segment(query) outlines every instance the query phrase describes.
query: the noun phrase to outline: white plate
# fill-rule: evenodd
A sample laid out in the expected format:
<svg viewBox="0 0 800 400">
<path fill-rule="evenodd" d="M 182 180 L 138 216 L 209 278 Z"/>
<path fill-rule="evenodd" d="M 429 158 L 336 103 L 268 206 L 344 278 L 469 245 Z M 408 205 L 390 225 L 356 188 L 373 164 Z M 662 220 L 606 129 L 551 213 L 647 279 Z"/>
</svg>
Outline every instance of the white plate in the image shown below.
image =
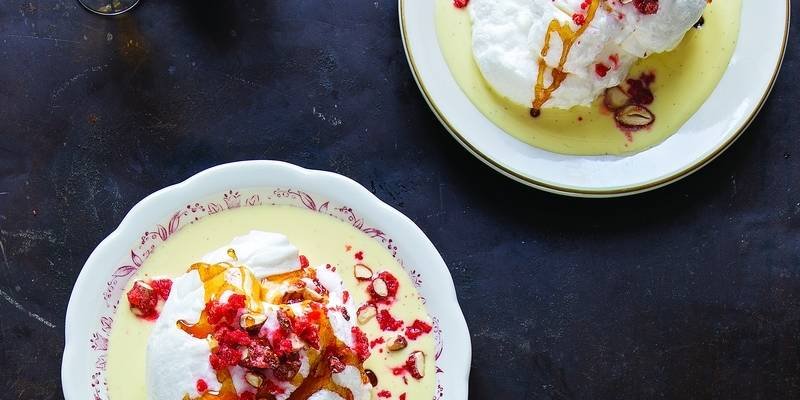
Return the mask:
<svg viewBox="0 0 800 400">
<path fill-rule="evenodd" d="M 447 129 L 470 152 L 497 171 L 527 185 L 555 193 L 585 197 L 613 197 L 651 190 L 673 182 L 696 171 L 727 149 L 748 126 L 762 106 L 772 87 L 779 71 L 788 36 L 790 8 L 789 0 L 744 0 L 739 38 L 730 65 L 717 88 L 694 116 L 666 141 L 648 150 L 629 156 L 571 156 L 552 153 L 533 147 L 510 136 L 485 117 L 464 94 L 451 74 L 438 44 L 435 25 L 435 0 L 399 0 L 400 25 L 407 57 L 414 76 L 429 106 Z"/>
<path fill-rule="evenodd" d="M 467 400 L 471 347 L 468 329 L 457 300 L 451 276 L 442 258 L 425 234 L 409 219 L 377 198 L 356 182 L 334 173 L 308 170 L 286 163 L 270 161 L 247 161 L 218 166 L 202 172 L 181 183 L 156 192 L 135 205 L 117 229 L 106 238 L 92 253 L 83 268 L 74 287 L 67 310 L 65 328 L 65 347 L 62 365 L 62 385 L 66 400 L 108 400 L 105 378 L 108 338 L 113 325 L 116 307 L 126 283 L 158 245 L 195 219 L 234 208 L 271 204 L 290 205 L 313 210 L 347 222 L 384 245 L 390 251 L 409 274 L 426 302 L 426 306 L 435 323 L 437 378 L 436 399 Z"/>
</svg>

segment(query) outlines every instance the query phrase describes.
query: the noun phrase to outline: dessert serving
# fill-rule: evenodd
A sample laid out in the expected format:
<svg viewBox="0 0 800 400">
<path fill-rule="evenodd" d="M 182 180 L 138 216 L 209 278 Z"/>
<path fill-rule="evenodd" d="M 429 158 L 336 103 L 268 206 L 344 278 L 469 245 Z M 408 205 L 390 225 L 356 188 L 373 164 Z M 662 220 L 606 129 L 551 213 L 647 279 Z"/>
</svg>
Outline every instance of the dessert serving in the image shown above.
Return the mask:
<svg viewBox="0 0 800 400">
<path fill-rule="evenodd" d="M 153 252 L 130 281 L 119 304 L 109 342 L 107 370 L 108 395 L 111 400 L 137 399 L 164 400 L 203 399 L 312 399 L 316 400 L 433 399 L 436 386 L 434 324 L 409 276 L 385 248 L 348 224 L 312 211 L 286 206 L 257 206 L 234 209 L 199 220 L 181 230 Z"/>
<path fill-rule="evenodd" d="M 440 47 L 454 77 L 467 96 L 486 117 L 509 134 L 531 145 L 557 153 L 580 155 L 624 154 L 641 151 L 659 143 L 676 131 L 697 111 L 720 81 L 730 61 L 737 41 L 741 0 L 714 1 L 695 0 L 436 0 L 436 26 Z"/>
</svg>

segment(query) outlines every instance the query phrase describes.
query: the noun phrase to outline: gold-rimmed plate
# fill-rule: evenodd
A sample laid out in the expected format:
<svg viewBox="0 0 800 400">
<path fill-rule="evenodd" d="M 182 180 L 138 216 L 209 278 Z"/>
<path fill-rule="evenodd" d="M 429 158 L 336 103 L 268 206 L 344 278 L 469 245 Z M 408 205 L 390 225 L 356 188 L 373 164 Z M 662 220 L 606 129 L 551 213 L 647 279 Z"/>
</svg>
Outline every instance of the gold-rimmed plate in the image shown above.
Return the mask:
<svg viewBox="0 0 800 400">
<path fill-rule="evenodd" d="M 399 0 L 399 14 L 402 37 L 409 64 L 423 96 L 437 117 L 458 142 L 479 159 L 497 171 L 524 184 L 554 193 L 582 197 L 615 197 L 649 191 L 676 181 L 700 169 L 721 154 L 745 131 L 765 102 L 777 78 L 788 38 L 790 14 L 790 0 L 743 0 L 738 41 L 729 66 L 716 88 L 699 110 L 673 135 L 657 146 L 635 154 L 622 156 L 576 156 L 552 153 L 529 145 L 510 136 L 484 116 L 463 92 L 451 74 L 437 39 L 435 11 L 436 2 L 429 0 Z"/>
</svg>

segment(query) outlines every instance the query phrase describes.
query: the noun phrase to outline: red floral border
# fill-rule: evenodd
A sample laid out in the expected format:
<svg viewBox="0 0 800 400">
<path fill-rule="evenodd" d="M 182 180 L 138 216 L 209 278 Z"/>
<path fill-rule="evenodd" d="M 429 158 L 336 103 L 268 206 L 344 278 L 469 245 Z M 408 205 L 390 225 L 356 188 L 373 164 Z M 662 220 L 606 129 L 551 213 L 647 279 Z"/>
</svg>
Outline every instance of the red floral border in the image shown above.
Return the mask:
<svg viewBox="0 0 800 400">
<path fill-rule="evenodd" d="M 240 191 L 228 190 L 219 201 L 210 200 L 192 203 L 177 211 L 163 224 L 157 224 L 152 231 L 143 232 L 139 241 L 130 251 L 129 260 L 115 270 L 107 281 L 103 296 L 108 313 L 99 318 L 99 322 L 89 341 L 89 352 L 97 354 L 93 372 L 89 382 L 94 400 L 107 400 L 107 386 L 105 377 L 108 343 L 115 314 L 122 292 L 127 283 L 160 244 L 166 241 L 182 228 L 203 218 L 226 210 L 244 207 L 260 206 L 265 203 L 272 205 L 289 205 L 304 208 L 328 215 L 348 223 L 365 234 L 381 243 L 408 273 L 414 285 L 418 288 L 422 286 L 422 274 L 414 269 L 408 269 L 397 255 L 398 248 L 394 241 L 382 230 L 370 226 L 349 206 L 332 207 L 329 201 L 319 202 L 311 195 L 301 190 L 277 188 L 267 194 L 252 193 L 243 196 Z M 438 361 L 443 351 L 442 333 L 439 320 L 434 317 L 434 335 L 436 343 L 436 360 Z M 434 396 L 434 400 L 443 399 L 445 389 L 439 383 Z M 444 372 L 437 364 L 437 374 Z"/>
</svg>

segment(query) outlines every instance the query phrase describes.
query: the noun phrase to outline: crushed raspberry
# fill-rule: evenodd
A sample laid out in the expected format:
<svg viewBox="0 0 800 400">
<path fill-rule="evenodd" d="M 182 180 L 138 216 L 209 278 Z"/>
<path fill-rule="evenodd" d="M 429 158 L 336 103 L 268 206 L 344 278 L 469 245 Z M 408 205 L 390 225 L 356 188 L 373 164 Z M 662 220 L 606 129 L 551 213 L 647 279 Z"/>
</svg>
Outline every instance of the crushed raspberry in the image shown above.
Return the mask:
<svg viewBox="0 0 800 400">
<path fill-rule="evenodd" d="M 365 333 L 358 327 L 352 327 L 351 332 L 353 336 L 354 344 L 354 349 L 359 358 L 361 362 L 365 361 L 370 356 L 369 341 Z"/>
<path fill-rule="evenodd" d="M 319 326 L 318 324 L 320 312 L 317 310 L 313 310 L 305 316 L 294 318 L 292 325 L 292 329 L 296 335 L 306 342 L 312 347 L 319 350 Z"/>
<path fill-rule="evenodd" d="M 305 255 L 301 255 L 299 256 L 300 268 L 305 268 L 309 266 L 310 264 L 308 259 Z"/>
<path fill-rule="evenodd" d="M 364 253 L 363 251 L 359 251 L 354 254 L 355 259 L 359 260 L 360 261 L 364 259 Z"/>
<path fill-rule="evenodd" d="M 280 361 L 278 357 L 269 345 L 263 342 L 253 342 L 247 347 L 246 356 L 240 363 L 243 367 L 254 369 L 259 369 L 274 368 L 278 366 Z"/>
<path fill-rule="evenodd" d="M 245 391 L 247 392 L 243 392 L 239 397 L 239 400 L 255 400 L 255 395 L 253 392 Z"/>
<path fill-rule="evenodd" d="M 379 273 L 376 279 L 381 278 L 386 283 L 388 295 L 386 297 L 382 297 L 376 294 L 372 283 L 368 286 L 367 290 L 371 297 L 373 302 L 389 304 L 393 301 L 398 291 L 399 287 L 399 283 L 395 276 L 388 271 L 384 271 Z"/>
<path fill-rule="evenodd" d="M 604 64 L 599 63 L 595 65 L 595 71 L 597 75 L 601 78 L 607 77 L 606 76 L 610 68 Z"/>
<path fill-rule="evenodd" d="M 343 372 L 346 366 L 338 357 L 334 356 L 330 356 L 329 361 L 330 367 L 332 372 L 337 373 Z"/>
<path fill-rule="evenodd" d="M 221 345 L 213 349 L 209 359 L 210 363 L 213 369 L 217 370 L 221 370 L 227 367 L 237 365 L 241 358 L 241 352 L 237 349 L 229 347 L 225 345 Z"/>
<path fill-rule="evenodd" d="M 156 292 L 161 299 L 166 300 L 171 292 L 172 284 L 172 280 L 168 279 L 157 279 L 151 281 L 150 284 Z"/>
<path fill-rule="evenodd" d="M 414 358 L 411 356 L 409 356 L 404 365 L 405 370 L 407 371 L 413 375 L 414 367 L 415 369 Z"/>
<path fill-rule="evenodd" d="M 234 318 L 235 318 L 236 310 L 228 306 L 227 304 L 216 301 L 211 301 L 206 304 L 205 312 L 206 310 L 208 322 L 213 325 L 215 325 L 224 322 L 233 322 Z"/>
<path fill-rule="evenodd" d="M 406 393 L 402 393 L 399 397 L 399 400 L 406 400 Z"/>
<path fill-rule="evenodd" d="M 464 8 L 468 5 L 468 1 L 470 0 L 454 0 L 453 3 L 456 8 Z"/>
<path fill-rule="evenodd" d="M 310 306 L 313 309 L 305 315 L 310 320 L 315 322 L 319 322 L 321 319 L 323 314 L 321 310 L 321 306 L 317 303 L 311 303 Z"/>
<path fill-rule="evenodd" d="M 587 10 L 590 5 L 592 0 L 584 0 L 581 5 L 580 8 L 583 10 Z"/>
<path fill-rule="evenodd" d="M 266 380 L 265 385 L 266 390 L 271 394 L 276 395 L 282 394 L 286 391 L 284 389 L 271 380 Z"/>
<path fill-rule="evenodd" d="M 228 299 L 228 303 L 221 303 L 215 300 L 208 302 L 205 309 L 209 323 L 215 325 L 223 322 L 234 323 L 238 310 L 245 307 L 246 296 L 239 294 L 233 294 Z"/>
<path fill-rule="evenodd" d="M 198 392 L 198 393 L 202 394 L 208 390 L 208 384 L 202 379 L 198 379 L 196 383 L 196 388 Z"/>
<path fill-rule="evenodd" d="M 273 331 L 270 335 L 270 339 L 273 349 L 277 355 L 282 356 L 292 351 L 293 346 L 289 336 L 291 333 L 292 327 L 292 323 L 287 314 L 282 310 L 277 311 L 277 317 L 280 328 Z"/>
<path fill-rule="evenodd" d="M 396 331 L 402 327 L 404 321 L 395 319 L 389 312 L 388 310 L 382 310 L 377 314 L 376 318 L 380 327 L 384 331 Z"/>
<path fill-rule="evenodd" d="M 237 310 L 245 307 L 246 301 L 246 296 L 245 296 L 241 294 L 234 294 L 230 296 L 229 296 L 227 304 L 232 307 L 236 308 Z"/>
<path fill-rule="evenodd" d="M 658 0 L 633 0 L 635 6 L 637 10 L 643 14 L 647 15 L 656 14 L 659 8 L 659 4 Z"/>
<path fill-rule="evenodd" d="M 576 13 L 572 15 L 572 19 L 575 24 L 581 26 L 585 24 L 586 20 L 586 19 L 585 15 Z"/>
<path fill-rule="evenodd" d="M 378 393 L 377 394 L 378 397 L 387 398 L 391 398 L 391 392 L 387 390 L 383 390 Z"/>
<path fill-rule="evenodd" d="M 654 100 L 654 96 L 649 86 L 655 81 L 655 75 L 646 73 L 641 75 L 639 79 L 627 79 L 628 88 L 627 92 L 634 104 L 645 105 L 651 104 Z"/>
<path fill-rule="evenodd" d="M 419 320 L 415 320 L 411 326 L 406 327 L 405 333 L 409 340 L 415 340 L 419 337 L 425 334 L 430 333 L 432 329 L 431 325 Z"/>
<path fill-rule="evenodd" d="M 251 341 L 250 337 L 245 331 L 241 330 L 237 330 L 229 329 L 223 326 L 214 332 L 213 337 L 220 343 L 231 346 L 238 346 L 236 345 L 246 346 L 250 345 Z"/>
<path fill-rule="evenodd" d="M 225 317 L 225 313 L 226 309 L 225 305 L 216 301 L 210 301 L 206 303 L 205 310 L 209 323 L 214 324 L 219 323 L 221 319 Z"/>
<path fill-rule="evenodd" d="M 396 376 L 400 376 L 406 373 L 406 368 L 404 364 L 403 366 L 399 367 L 395 367 L 391 368 L 392 373 Z"/>
<path fill-rule="evenodd" d="M 343 295 L 342 297 L 343 303 L 347 303 L 350 297 L 350 295 L 349 291 L 345 291 L 347 290 L 343 291 Z"/>
<path fill-rule="evenodd" d="M 158 295 L 156 291 L 143 282 L 137 281 L 126 295 L 130 304 L 131 311 L 136 315 L 142 318 L 149 319 L 155 319 L 158 315 L 157 309 L 158 301 Z"/>
<path fill-rule="evenodd" d="M 370 342 L 370 348 L 375 348 L 377 345 L 385 343 L 385 339 L 382 337 L 380 337 L 371 341 Z"/>
<path fill-rule="evenodd" d="M 293 350 L 293 346 L 291 340 L 287 338 L 281 340 L 277 343 L 277 347 L 275 348 L 279 355 L 280 354 L 284 354 L 289 353 Z"/>
</svg>

